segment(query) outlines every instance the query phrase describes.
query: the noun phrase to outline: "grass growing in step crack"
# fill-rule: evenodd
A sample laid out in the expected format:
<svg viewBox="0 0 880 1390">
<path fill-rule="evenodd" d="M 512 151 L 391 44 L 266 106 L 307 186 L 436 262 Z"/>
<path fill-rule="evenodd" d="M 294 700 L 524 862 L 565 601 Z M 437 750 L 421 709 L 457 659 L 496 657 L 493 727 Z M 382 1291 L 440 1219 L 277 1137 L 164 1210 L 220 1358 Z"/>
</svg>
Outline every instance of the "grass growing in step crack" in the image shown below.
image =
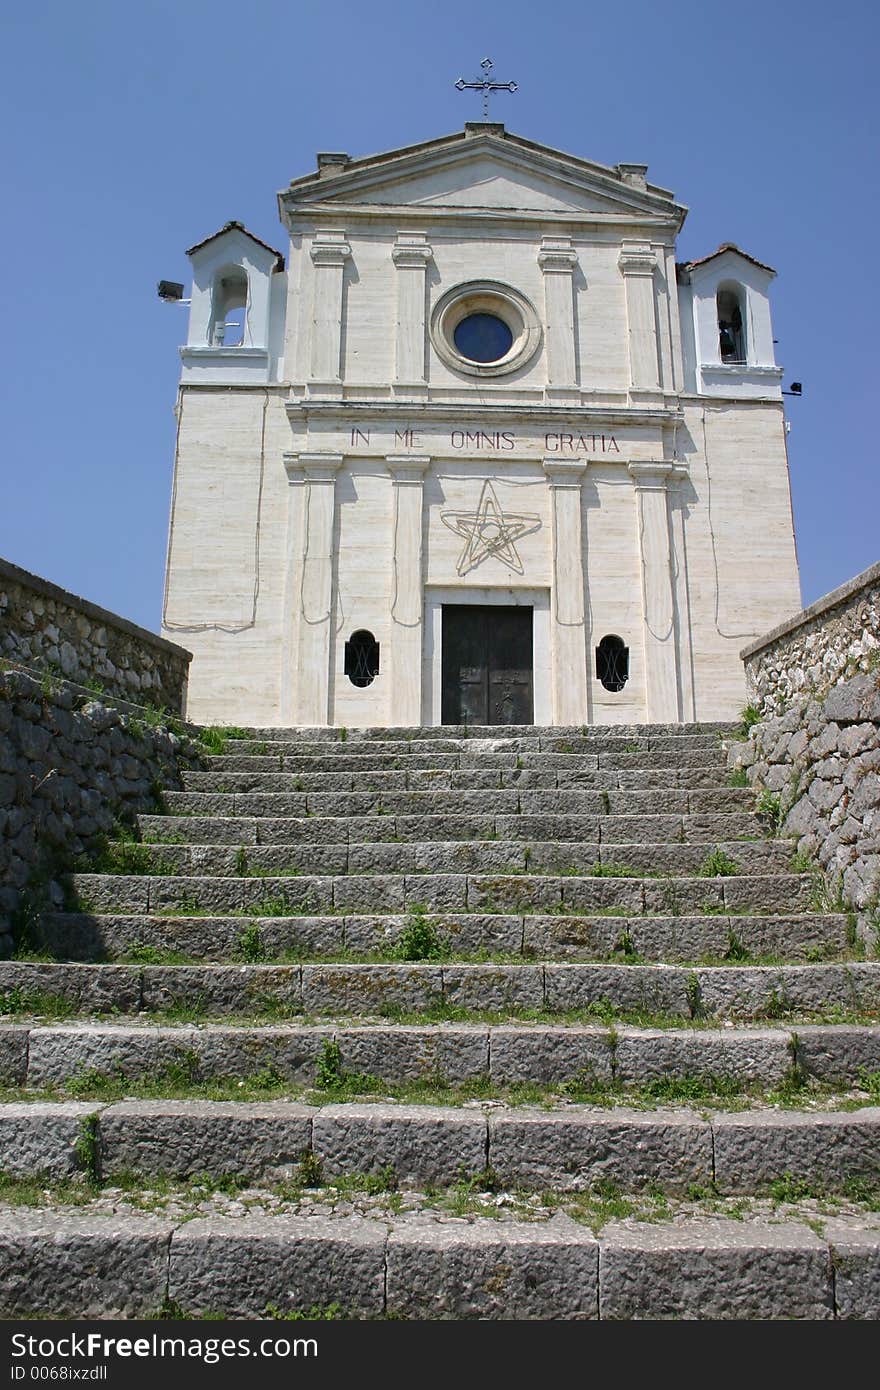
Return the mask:
<svg viewBox="0 0 880 1390">
<path fill-rule="evenodd" d="M 862 1073 L 853 1085 L 837 1088 L 804 1078 L 793 1069 L 775 1090 L 709 1074 L 662 1077 L 647 1085 L 630 1087 L 586 1071 L 559 1083 L 522 1083 L 506 1086 L 494 1085 L 485 1074 L 455 1085 L 436 1072 L 406 1082 L 391 1082 L 371 1075 L 349 1073 L 331 1064 L 328 1086 L 287 1081 L 270 1067 L 244 1076 L 187 1079 L 188 1067 L 172 1068 L 147 1077 L 127 1077 L 119 1067 L 109 1074 L 86 1069 L 63 1086 L 0 1089 L 0 1101 L 32 1102 L 70 1098 L 108 1102 L 124 1099 L 161 1100 L 165 1099 L 239 1101 L 272 1099 L 304 1102 L 318 1106 L 366 1100 L 437 1106 L 459 1106 L 472 1102 L 493 1102 L 515 1107 L 565 1108 L 573 1102 L 610 1110 L 618 1106 L 649 1111 L 665 1105 L 685 1105 L 706 1112 L 774 1108 L 786 1110 L 833 1110 L 854 1112 L 880 1103 L 880 1072 Z"/>
<path fill-rule="evenodd" d="M 0 994 L 0 1016 L 36 1016 L 50 1020 L 57 1021 L 69 1019 L 82 1009 L 77 1002 L 60 995 L 40 990 L 32 990 L 16 985 Z"/>
<path fill-rule="evenodd" d="M 228 740 L 245 739 L 249 737 L 247 731 L 236 726 L 206 726 L 199 731 L 198 740 L 202 747 L 210 754 L 221 755 L 225 752 Z"/>
<path fill-rule="evenodd" d="M 201 963 L 194 958 L 190 957 L 179 951 L 158 948 L 148 943 L 141 942 L 133 944 L 117 956 L 112 957 L 112 963 L 147 965 L 185 965 Z"/>
<path fill-rule="evenodd" d="M 260 900 L 243 908 L 244 915 L 263 918 L 286 917 L 313 915 L 319 911 L 321 916 L 334 915 L 331 909 L 322 909 L 314 902 L 307 902 L 296 904 L 289 903 L 283 895 L 274 895 Z"/>
<path fill-rule="evenodd" d="M 405 924 L 396 942 L 389 952 L 389 957 L 394 960 L 412 962 L 448 959 L 452 955 L 450 943 L 439 936 L 435 927 L 428 919 L 425 906 L 416 903 L 410 910 Z"/>
<path fill-rule="evenodd" d="M 730 928 L 728 932 L 728 943 L 724 958 L 725 962 L 737 964 L 751 961 L 750 953 L 734 929 Z"/>
<path fill-rule="evenodd" d="M 111 875 L 144 875 L 157 876 L 175 874 L 175 868 L 160 858 L 154 856 L 149 845 L 132 839 L 118 840 L 105 840 L 95 851 L 79 860 L 76 866 L 77 872 Z"/>
<path fill-rule="evenodd" d="M 642 959 L 635 947 L 629 931 L 625 930 L 617 940 L 612 948 L 612 955 L 629 964 L 642 963 Z"/>
<path fill-rule="evenodd" d="M 80 1123 L 78 1136 L 74 1148 L 77 1163 L 90 1186 L 97 1188 L 101 1182 L 101 1166 L 99 1136 L 99 1118 L 97 1114 L 91 1114 L 83 1117 Z"/>
<path fill-rule="evenodd" d="M 771 835 L 778 835 L 784 818 L 779 795 L 765 788 L 760 793 L 756 805 L 756 812 Z"/>
<path fill-rule="evenodd" d="M 749 783 L 747 774 L 744 768 L 739 768 L 732 771 L 728 779 L 728 785 L 733 788 L 749 788 Z"/>
<path fill-rule="evenodd" d="M 587 871 L 572 871 L 576 876 L 587 877 L 612 878 L 637 878 L 646 876 L 632 866 L 623 863 L 611 862 L 606 863 L 594 863 Z"/>
<path fill-rule="evenodd" d="M 256 923 L 252 923 L 239 932 L 233 953 L 236 959 L 251 963 L 258 963 L 265 962 L 267 955 L 262 933 Z"/>
<path fill-rule="evenodd" d="M 722 877 L 740 875 L 741 867 L 717 845 L 706 857 L 698 872 L 698 876 L 706 878 Z"/>
</svg>

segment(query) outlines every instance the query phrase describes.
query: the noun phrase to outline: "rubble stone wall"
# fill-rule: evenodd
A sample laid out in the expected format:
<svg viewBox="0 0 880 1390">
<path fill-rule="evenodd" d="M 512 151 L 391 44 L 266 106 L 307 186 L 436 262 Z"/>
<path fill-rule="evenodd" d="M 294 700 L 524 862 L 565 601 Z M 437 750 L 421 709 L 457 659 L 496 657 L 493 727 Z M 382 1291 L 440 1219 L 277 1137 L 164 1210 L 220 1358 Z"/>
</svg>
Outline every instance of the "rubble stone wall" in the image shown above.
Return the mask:
<svg viewBox="0 0 880 1390">
<path fill-rule="evenodd" d="M 880 562 L 803 611 L 742 651 L 752 702 L 762 715 L 783 714 L 796 696 L 811 694 L 822 697 L 835 685 L 862 671 L 876 670 L 880 664 Z"/>
<path fill-rule="evenodd" d="M 204 766 L 198 746 L 178 724 L 176 732 L 165 725 L 154 725 L 130 709 L 118 709 L 105 700 L 88 697 L 65 682 L 13 669 L 0 669 L 0 955 L 9 955 L 13 914 L 20 905 L 23 892 L 38 882 L 50 905 L 60 906 L 62 891 L 52 874 L 84 851 L 118 822 L 154 806 L 156 786 L 180 787 L 182 768 Z"/>
<path fill-rule="evenodd" d="M 184 713 L 190 652 L 4 560 L 0 559 L 0 656 L 36 670 L 46 670 L 83 686 L 142 705 L 151 704 L 179 715 Z"/>
<path fill-rule="evenodd" d="M 755 712 L 761 714 L 742 741 L 728 745 L 728 763 L 732 771 L 741 771 L 761 794 L 762 808 L 777 821 L 781 834 L 795 838 L 798 850 L 819 864 L 831 891 L 859 915 L 863 940 L 873 949 L 880 947 L 880 628 L 880 564 L 811 607 L 795 620 L 743 651 Z"/>
</svg>

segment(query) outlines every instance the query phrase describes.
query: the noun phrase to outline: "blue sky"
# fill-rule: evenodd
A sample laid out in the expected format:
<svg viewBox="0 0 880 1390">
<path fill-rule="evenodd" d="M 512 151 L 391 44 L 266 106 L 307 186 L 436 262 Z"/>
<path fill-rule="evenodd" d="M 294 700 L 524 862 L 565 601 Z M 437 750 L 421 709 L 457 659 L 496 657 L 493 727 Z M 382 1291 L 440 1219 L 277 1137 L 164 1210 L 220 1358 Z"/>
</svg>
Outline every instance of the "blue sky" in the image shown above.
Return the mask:
<svg viewBox="0 0 880 1390">
<path fill-rule="evenodd" d="M 873 412 L 877 391 L 877 271 L 873 238 L 878 208 L 876 67 L 880 8 L 868 0 L 693 3 L 664 7 L 641 0 L 603 7 L 567 0 L 541 6 L 519 0 L 447 0 L 442 4 L 281 0 L 8 0 L 0 26 L 3 51 L 4 202 L 3 382 L 8 385 L 0 499 L 0 554 L 154 630 L 160 617 L 174 434 L 173 408 L 186 310 L 161 305 L 154 293 L 158 278 L 189 280 L 184 249 L 233 217 L 284 250 L 274 193 L 291 179 L 312 169 L 318 149 L 365 154 L 452 132 L 481 113 L 477 96 L 453 89 L 457 76 L 472 77 L 488 53 L 500 78 L 518 80 L 519 92 L 495 98 L 491 114 L 515 132 L 603 163 L 648 162 L 650 180 L 672 189 L 691 210 L 679 243 L 679 259 L 696 258 L 729 239 L 778 269 L 773 305 L 778 361 L 805 387 L 802 400 L 789 400 L 792 487 L 804 601 L 810 602 L 880 558 L 880 503 Z"/>
</svg>

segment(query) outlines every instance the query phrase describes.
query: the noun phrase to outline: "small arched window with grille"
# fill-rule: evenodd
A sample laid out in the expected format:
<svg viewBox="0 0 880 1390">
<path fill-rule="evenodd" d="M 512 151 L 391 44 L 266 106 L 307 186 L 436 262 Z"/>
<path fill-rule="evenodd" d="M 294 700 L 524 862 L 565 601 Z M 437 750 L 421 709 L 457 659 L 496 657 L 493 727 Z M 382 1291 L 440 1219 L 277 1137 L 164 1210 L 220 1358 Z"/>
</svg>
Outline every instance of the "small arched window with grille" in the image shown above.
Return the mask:
<svg viewBox="0 0 880 1390">
<path fill-rule="evenodd" d="M 730 283 L 720 286 L 717 292 L 716 301 L 719 337 L 719 350 L 722 363 L 745 363 L 747 359 L 743 298 L 742 289 L 737 285 Z"/>
<path fill-rule="evenodd" d="M 372 633 L 366 630 L 358 630 L 345 642 L 344 657 L 344 673 L 356 687 L 363 688 L 369 686 L 379 672 L 380 658 L 380 648 Z"/>
<path fill-rule="evenodd" d="M 629 650 L 619 636 L 611 634 L 603 637 L 596 649 L 596 676 L 606 690 L 617 693 L 623 689 L 629 676 Z"/>
</svg>

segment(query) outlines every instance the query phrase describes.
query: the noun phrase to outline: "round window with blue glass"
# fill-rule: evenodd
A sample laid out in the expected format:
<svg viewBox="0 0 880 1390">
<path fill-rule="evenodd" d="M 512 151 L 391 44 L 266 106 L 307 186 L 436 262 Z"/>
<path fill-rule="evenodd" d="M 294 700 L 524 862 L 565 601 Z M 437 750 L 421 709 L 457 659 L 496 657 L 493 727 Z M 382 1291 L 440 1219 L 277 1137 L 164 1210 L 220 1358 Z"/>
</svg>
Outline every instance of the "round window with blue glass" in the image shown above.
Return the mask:
<svg viewBox="0 0 880 1390">
<path fill-rule="evenodd" d="M 453 338 L 455 346 L 462 355 L 471 361 L 479 363 L 496 363 L 508 354 L 514 342 L 513 332 L 507 323 L 495 314 L 484 312 L 470 313 L 460 321 L 454 329 Z"/>
<path fill-rule="evenodd" d="M 434 307 L 430 323 L 431 342 L 439 358 L 454 371 L 473 376 L 492 376 L 510 372 L 526 364 L 538 350 L 542 337 L 539 318 L 532 304 L 516 288 L 493 281 L 472 281 L 452 288 L 443 295 Z"/>
</svg>

